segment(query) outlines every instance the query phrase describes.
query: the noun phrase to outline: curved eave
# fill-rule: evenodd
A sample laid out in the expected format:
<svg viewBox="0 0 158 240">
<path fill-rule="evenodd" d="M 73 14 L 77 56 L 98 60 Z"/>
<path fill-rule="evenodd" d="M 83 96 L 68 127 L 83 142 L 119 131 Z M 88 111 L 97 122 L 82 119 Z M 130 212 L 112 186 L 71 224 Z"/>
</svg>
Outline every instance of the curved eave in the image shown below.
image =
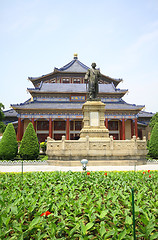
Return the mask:
<svg viewBox="0 0 158 240">
<path fill-rule="evenodd" d="M 80 103 L 78 107 L 79 108 L 76 108 L 76 104 L 75 103 L 73 108 L 69 107 L 71 108 L 50 108 L 52 107 L 44 108 L 38 108 L 36 107 L 32 108 L 30 107 L 26 108 L 21 105 L 19 106 L 15 105 L 13 106 L 12 104 L 12 108 L 17 111 L 35 111 L 33 110 L 48 111 L 57 110 L 60 111 L 58 110 L 62 111 L 60 110 L 64 111 L 63 110 L 67 111 L 71 110 L 75 111 L 74 110 L 78 111 L 82 110 L 82 107 L 83 103 Z M 131 108 L 130 109 L 131 105 L 129 105 L 129 109 L 127 105 L 125 108 L 121 108 L 121 106 L 119 109 L 119 106 L 115 107 L 112 107 L 116 105 L 114 104 L 106 104 L 105 108 L 107 112 L 108 111 L 131 111 L 129 112 L 137 111 L 139 112 L 140 111 L 145 107 L 143 106 L 132 106 L 135 108 Z"/>
<path fill-rule="evenodd" d="M 117 86 L 121 81 L 122 83 L 123 79 L 115 79 L 105 75 L 101 73 L 101 74 L 104 78 L 109 79 L 109 82 L 113 82 L 117 85 L 114 86 Z"/>
<path fill-rule="evenodd" d="M 35 81 L 44 79 L 45 78 L 55 74 L 57 72 L 54 71 L 48 74 L 44 75 L 43 75 L 39 77 L 28 77 L 28 80 L 32 81 L 30 82 L 35 82 Z"/>
<path fill-rule="evenodd" d="M 35 96 L 41 94 L 49 94 L 47 95 L 52 94 L 50 95 L 55 94 L 60 94 L 58 95 L 69 94 L 67 95 L 72 94 L 76 94 L 76 95 L 80 94 L 84 94 L 85 95 L 89 93 L 85 92 L 78 92 L 80 91 L 76 92 L 48 92 L 42 91 L 44 92 L 39 91 L 29 90 L 29 93 L 33 96 Z M 126 92 L 100 92 L 98 95 L 98 96 L 103 95 L 111 95 L 118 96 L 118 98 L 122 98 L 128 91 L 124 91 Z"/>
</svg>

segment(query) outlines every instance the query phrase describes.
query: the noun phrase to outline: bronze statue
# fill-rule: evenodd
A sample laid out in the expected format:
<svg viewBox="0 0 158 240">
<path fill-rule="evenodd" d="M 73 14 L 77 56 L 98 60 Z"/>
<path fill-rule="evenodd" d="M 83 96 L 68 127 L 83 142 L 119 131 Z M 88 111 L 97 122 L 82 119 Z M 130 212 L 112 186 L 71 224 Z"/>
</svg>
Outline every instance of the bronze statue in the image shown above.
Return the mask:
<svg viewBox="0 0 158 240">
<path fill-rule="evenodd" d="M 95 69 L 96 65 L 96 63 L 92 63 L 92 69 L 89 69 L 86 74 L 85 76 L 85 80 L 88 81 L 88 95 L 89 95 L 88 99 L 90 100 L 94 99 L 92 100 L 96 99 L 97 95 L 99 91 L 98 80 L 99 82 L 100 76 L 100 71 L 97 69 Z"/>
</svg>

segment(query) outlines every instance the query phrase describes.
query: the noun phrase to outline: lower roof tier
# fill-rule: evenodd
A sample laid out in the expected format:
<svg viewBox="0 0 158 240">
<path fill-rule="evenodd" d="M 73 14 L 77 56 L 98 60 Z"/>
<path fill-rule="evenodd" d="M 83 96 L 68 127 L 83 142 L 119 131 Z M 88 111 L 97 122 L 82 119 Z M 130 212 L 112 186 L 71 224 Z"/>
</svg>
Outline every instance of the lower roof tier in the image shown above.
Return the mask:
<svg viewBox="0 0 158 240">
<path fill-rule="evenodd" d="M 82 110 L 83 103 L 75 102 L 61 102 L 63 103 L 57 102 L 53 102 L 55 103 L 50 102 L 46 102 L 32 101 L 33 102 L 28 102 L 24 104 L 16 105 L 11 105 L 13 109 L 17 110 L 15 111 L 22 110 Z M 135 110 L 139 111 L 143 109 L 145 107 L 141 105 L 129 104 L 122 100 L 119 102 L 107 103 L 105 106 L 105 110 Z"/>
</svg>

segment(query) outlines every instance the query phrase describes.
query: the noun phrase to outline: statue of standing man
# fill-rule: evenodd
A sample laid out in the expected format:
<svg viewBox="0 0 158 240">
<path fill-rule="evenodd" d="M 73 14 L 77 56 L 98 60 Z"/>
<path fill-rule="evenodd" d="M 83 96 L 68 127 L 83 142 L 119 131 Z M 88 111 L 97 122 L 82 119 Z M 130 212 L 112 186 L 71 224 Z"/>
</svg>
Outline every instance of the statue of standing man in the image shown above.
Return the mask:
<svg viewBox="0 0 158 240">
<path fill-rule="evenodd" d="M 89 97 L 88 98 L 89 100 L 93 100 L 96 99 L 97 95 L 99 91 L 99 87 L 98 84 L 100 77 L 100 71 L 97 69 L 95 69 L 96 65 L 96 63 L 92 63 L 92 68 L 88 70 L 85 76 L 85 80 L 88 81 L 88 93 Z"/>
</svg>

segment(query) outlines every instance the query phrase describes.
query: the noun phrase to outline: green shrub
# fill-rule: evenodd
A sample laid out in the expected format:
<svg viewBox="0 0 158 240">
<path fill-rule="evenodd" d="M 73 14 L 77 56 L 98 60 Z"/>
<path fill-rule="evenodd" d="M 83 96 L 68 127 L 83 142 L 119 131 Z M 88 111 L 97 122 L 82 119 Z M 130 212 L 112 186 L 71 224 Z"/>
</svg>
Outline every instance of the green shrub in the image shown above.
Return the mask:
<svg viewBox="0 0 158 240">
<path fill-rule="evenodd" d="M 18 146 L 16 136 L 15 130 L 12 124 L 10 123 L 9 123 L 6 128 L 1 141 L 0 142 L 0 159 L 2 159 L 9 160 L 14 158 L 17 154 L 18 150 Z"/>
<path fill-rule="evenodd" d="M 0 133 L 3 133 L 5 131 L 6 127 L 6 125 L 2 122 L 0 122 Z"/>
<path fill-rule="evenodd" d="M 151 133 L 155 125 L 158 121 L 158 112 L 155 114 L 154 115 L 151 119 L 149 125 L 151 128 Z"/>
<path fill-rule="evenodd" d="M 43 153 L 47 152 L 46 151 L 47 143 L 45 142 L 41 142 L 40 145 L 41 150 L 42 148 Z"/>
<path fill-rule="evenodd" d="M 148 147 L 149 151 L 149 155 L 153 158 L 158 158 L 158 121 L 154 126 L 152 131 L 151 136 L 149 143 L 149 149 Z"/>
<path fill-rule="evenodd" d="M 36 134 L 32 123 L 29 123 L 27 128 L 22 139 L 19 151 L 20 157 L 23 159 L 30 160 L 37 159 L 39 155 L 39 146 L 38 139 Z"/>
</svg>

